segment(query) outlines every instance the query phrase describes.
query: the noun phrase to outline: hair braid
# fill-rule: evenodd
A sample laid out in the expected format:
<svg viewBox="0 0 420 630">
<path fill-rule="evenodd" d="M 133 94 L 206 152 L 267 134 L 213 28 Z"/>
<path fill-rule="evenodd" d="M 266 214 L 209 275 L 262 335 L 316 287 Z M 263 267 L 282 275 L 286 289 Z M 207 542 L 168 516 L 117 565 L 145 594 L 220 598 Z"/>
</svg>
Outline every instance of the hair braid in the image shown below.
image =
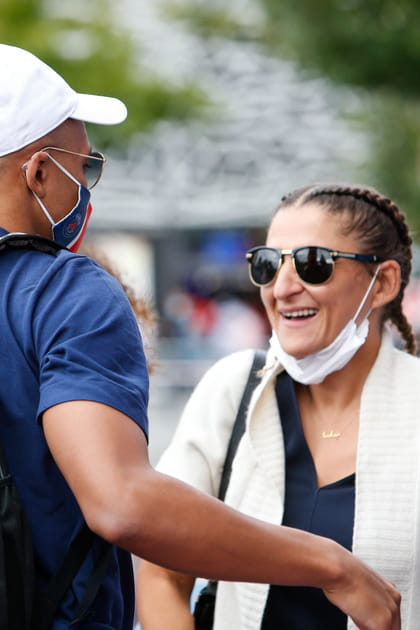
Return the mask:
<svg viewBox="0 0 420 630">
<path fill-rule="evenodd" d="M 350 218 L 348 225 L 348 232 L 355 231 L 359 234 L 362 246 L 366 253 L 371 253 L 387 258 L 394 258 L 399 262 L 401 270 L 401 281 L 399 293 L 393 301 L 384 307 L 383 322 L 389 320 L 395 325 L 404 341 L 406 350 L 410 353 L 416 354 L 416 340 L 413 330 L 402 310 L 402 302 L 405 289 L 409 281 L 412 265 L 412 240 L 405 217 L 396 204 L 390 199 L 382 195 L 376 190 L 370 187 L 356 186 L 345 184 L 321 184 L 298 189 L 283 197 L 280 206 L 303 205 L 315 199 L 329 211 L 346 213 Z"/>
<path fill-rule="evenodd" d="M 405 217 L 396 204 L 390 199 L 382 195 L 377 191 L 372 188 L 364 187 L 338 186 L 318 187 L 318 186 L 311 189 L 305 199 L 306 202 L 316 197 L 326 194 L 342 196 L 349 196 L 364 201 L 379 210 L 391 219 L 393 224 L 396 229 L 402 244 L 409 248 L 409 252 L 410 262 L 412 256 L 411 251 L 412 239 L 409 232 Z"/>
<path fill-rule="evenodd" d="M 416 338 L 411 325 L 408 321 L 402 309 L 401 300 L 397 301 L 397 298 L 388 305 L 386 311 L 387 317 L 384 317 L 384 322 L 387 318 L 394 324 L 400 333 L 405 343 L 405 347 L 406 351 L 412 354 L 416 354 L 417 348 Z"/>
</svg>

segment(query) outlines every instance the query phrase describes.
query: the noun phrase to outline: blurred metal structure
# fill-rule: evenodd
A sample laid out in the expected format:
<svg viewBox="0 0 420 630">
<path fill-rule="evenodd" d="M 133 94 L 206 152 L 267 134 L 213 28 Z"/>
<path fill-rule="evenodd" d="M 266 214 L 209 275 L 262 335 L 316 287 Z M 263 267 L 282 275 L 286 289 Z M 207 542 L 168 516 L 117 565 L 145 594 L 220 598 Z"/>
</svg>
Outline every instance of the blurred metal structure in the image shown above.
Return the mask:
<svg viewBox="0 0 420 630">
<path fill-rule="evenodd" d="M 126 161 L 110 160 L 104 180 L 95 192 L 95 204 L 101 210 L 93 216 L 92 225 L 105 229 L 144 229 L 265 225 L 281 196 L 294 187 L 315 181 L 352 178 L 368 155 L 367 138 L 346 123 L 345 116 L 355 112 L 359 103 L 354 92 L 337 90 L 322 80 L 302 77 L 291 63 L 268 57 L 253 42 L 224 40 L 217 38 L 204 41 L 189 31 L 182 23 L 165 21 L 159 14 L 159 0 L 121 0 L 119 14 L 139 40 L 139 57 L 144 72 L 149 67 L 169 81 L 194 81 L 206 91 L 213 103 L 209 120 L 186 124 L 162 123 L 149 135 L 135 142 Z M 251 19 L 257 19 L 253 0 L 236 0 Z"/>
</svg>

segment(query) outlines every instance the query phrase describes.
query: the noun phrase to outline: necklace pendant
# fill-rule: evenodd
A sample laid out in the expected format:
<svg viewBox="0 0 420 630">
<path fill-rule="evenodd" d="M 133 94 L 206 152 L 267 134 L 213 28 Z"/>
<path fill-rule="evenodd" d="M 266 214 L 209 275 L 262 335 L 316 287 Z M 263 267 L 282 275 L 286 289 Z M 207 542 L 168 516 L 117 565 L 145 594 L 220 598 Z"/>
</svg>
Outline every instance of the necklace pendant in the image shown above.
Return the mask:
<svg viewBox="0 0 420 630">
<path fill-rule="evenodd" d="M 324 431 L 322 433 L 322 438 L 326 439 L 337 438 L 341 436 L 341 432 L 335 432 L 332 430 L 328 432 Z"/>
</svg>

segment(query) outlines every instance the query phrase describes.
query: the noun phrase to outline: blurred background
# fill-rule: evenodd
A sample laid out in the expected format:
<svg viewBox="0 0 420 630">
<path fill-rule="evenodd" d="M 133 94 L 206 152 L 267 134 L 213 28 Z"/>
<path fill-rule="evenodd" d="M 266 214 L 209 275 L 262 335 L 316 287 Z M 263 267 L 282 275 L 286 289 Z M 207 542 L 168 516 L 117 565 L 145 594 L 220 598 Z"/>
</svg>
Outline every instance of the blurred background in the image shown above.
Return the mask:
<svg viewBox="0 0 420 630">
<path fill-rule="evenodd" d="M 57 69 L 77 91 L 114 95 L 127 102 L 129 113 L 126 123 L 115 127 L 90 127 L 89 132 L 95 147 L 106 152 L 108 162 L 103 180 L 93 194 L 94 210 L 87 243 L 103 250 L 126 283 L 155 310 L 155 320 L 147 319 L 142 329 L 151 360 L 156 364 L 151 379 L 151 458 L 154 463 L 170 437 L 185 400 L 205 369 L 217 358 L 239 348 L 265 346 L 269 333 L 260 305 L 258 292 L 249 282 L 243 253 L 250 247 L 264 242 L 266 226 L 281 196 L 297 186 L 316 181 L 341 180 L 372 184 L 393 198 L 408 215 L 415 241 L 420 237 L 419 189 L 420 83 L 417 78 L 420 59 L 419 16 L 418 0 L 301 0 L 230 0 L 90 0 L 1 0 L 1 41 L 29 49 Z M 406 297 L 406 312 L 420 334 L 420 268 L 416 245 L 414 278 Z"/>
<path fill-rule="evenodd" d="M 105 177 L 92 195 L 94 210 L 87 243 L 103 250 L 129 286 L 155 310 L 155 318 L 145 318 L 143 332 L 150 359 L 156 364 L 150 379 L 151 460 L 155 462 L 171 435 L 186 399 L 205 369 L 217 358 L 239 348 L 265 346 L 269 332 L 260 307 L 258 291 L 248 281 L 244 252 L 265 239 L 265 228 L 281 196 L 297 186 L 316 181 L 341 180 L 373 185 L 393 198 L 408 216 L 415 242 L 420 239 L 419 185 L 420 95 L 420 43 L 419 32 L 420 4 L 415 0 L 249 0 L 118 0 L 0 0 L 1 16 L 0 25 L 1 41 L 29 49 L 59 71 L 77 91 L 114 95 L 125 101 L 130 112 L 126 122 L 113 128 L 88 128 L 93 144 L 108 155 Z M 416 244 L 413 280 L 407 291 L 405 309 L 420 336 L 420 262 Z"/>
</svg>

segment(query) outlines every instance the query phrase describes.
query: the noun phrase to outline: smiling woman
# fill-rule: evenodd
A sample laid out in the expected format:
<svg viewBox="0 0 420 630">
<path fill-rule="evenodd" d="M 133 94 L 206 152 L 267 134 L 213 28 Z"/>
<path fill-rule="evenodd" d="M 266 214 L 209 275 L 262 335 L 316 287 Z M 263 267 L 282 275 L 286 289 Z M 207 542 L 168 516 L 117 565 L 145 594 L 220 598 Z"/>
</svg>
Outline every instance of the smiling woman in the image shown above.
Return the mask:
<svg viewBox="0 0 420 630">
<path fill-rule="evenodd" d="M 418 445 L 420 438 L 418 411 L 420 403 L 420 361 L 415 354 L 415 338 L 400 305 L 411 271 L 411 239 L 404 216 L 393 202 L 372 188 L 336 184 L 307 186 L 284 197 L 275 213 L 268 230 L 266 243 L 247 252 L 251 282 L 260 287 L 261 296 L 273 333 L 265 365 L 246 414 L 246 426 L 234 460 L 225 502 L 260 519 L 289 526 L 331 538 L 370 563 L 402 592 L 402 628 L 413 630 L 418 626 L 420 604 L 413 595 L 420 586 L 415 564 L 420 548 L 418 500 L 420 496 Z M 225 453 L 254 352 L 246 351 L 221 359 L 202 379 L 187 405 L 172 442 L 157 467 L 217 497 Z M 317 589 L 291 586 L 219 583 L 213 629 L 242 628 L 249 630 L 315 630 L 355 628 L 354 624 Z M 193 628 L 187 600 L 194 580 L 142 562 L 139 574 L 139 614 L 145 628 L 159 627 L 162 612 L 153 602 L 169 599 L 173 617 L 182 620 L 177 629 Z M 387 324 L 392 324 L 401 332 L 407 352 L 396 349 Z"/>
<path fill-rule="evenodd" d="M 349 229 L 351 219 L 356 217 L 349 210 L 335 211 L 334 199 L 343 200 L 337 193 L 328 195 L 330 206 L 314 197 L 312 191 L 310 197 L 296 200 L 292 203 L 289 198 L 284 201 L 275 215 L 268 231 L 267 244 L 272 247 L 282 247 L 286 244 L 295 248 L 292 264 L 287 260 L 269 282 L 262 282 L 261 296 L 273 330 L 273 342 L 277 344 L 277 354 L 283 350 L 281 357 L 283 364 L 290 358 L 292 365 L 297 360 L 304 359 L 310 375 L 303 377 L 304 384 L 320 382 L 311 378 L 311 366 L 326 358 L 325 353 L 334 353 L 338 361 L 340 351 L 347 346 L 346 340 L 353 341 L 354 354 L 365 342 L 370 322 L 373 329 L 379 330 L 382 306 L 395 298 L 399 291 L 400 265 L 395 258 L 397 253 L 392 251 L 387 259 L 383 255 L 382 243 L 371 243 L 372 251 L 364 251 L 358 231 Z M 346 354 L 347 360 L 338 362 L 342 368 L 353 355 Z M 259 265 L 250 260 L 251 274 Z M 368 205 L 365 200 L 358 205 L 364 209 Z M 319 357 L 313 353 L 321 350 L 323 354 Z M 310 310 L 310 316 L 303 316 L 304 312 Z M 367 313 L 374 309 L 368 320 Z M 291 374 L 299 380 L 298 373 Z M 391 224 L 387 227 L 395 230 Z M 376 346 L 380 343 L 377 337 Z"/>
</svg>

